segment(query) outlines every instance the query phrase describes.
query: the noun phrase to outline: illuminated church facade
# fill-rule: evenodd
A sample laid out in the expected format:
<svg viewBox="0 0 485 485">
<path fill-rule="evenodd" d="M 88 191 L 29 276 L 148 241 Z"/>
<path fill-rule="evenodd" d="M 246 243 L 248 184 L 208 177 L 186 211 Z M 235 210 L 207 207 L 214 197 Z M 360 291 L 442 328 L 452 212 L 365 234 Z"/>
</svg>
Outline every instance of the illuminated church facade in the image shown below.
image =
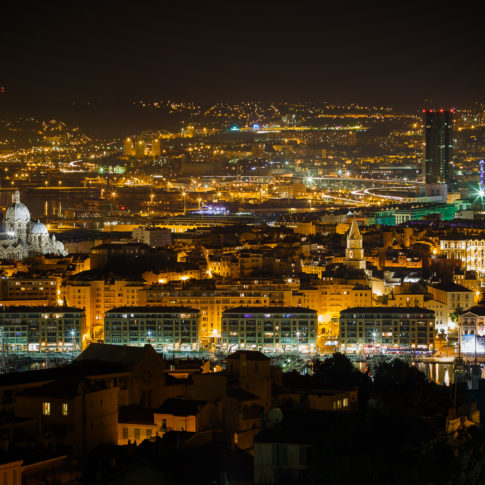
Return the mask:
<svg viewBox="0 0 485 485">
<path fill-rule="evenodd" d="M 20 192 L 17 190 L 12 197 L 12 203 L 7 209 L 4 220 L 2 232 L 0 232 L 0 259 L 21 260 L 32 256 L 47 255 L 66 256 L 67 253 L 62 242 L 56 240 L 54 235 L 50 236 L 46 226 L 39 221 L 35 222 L 31 222 L 30 213 L 28 209 L 20 200 Z"/>
</svg>

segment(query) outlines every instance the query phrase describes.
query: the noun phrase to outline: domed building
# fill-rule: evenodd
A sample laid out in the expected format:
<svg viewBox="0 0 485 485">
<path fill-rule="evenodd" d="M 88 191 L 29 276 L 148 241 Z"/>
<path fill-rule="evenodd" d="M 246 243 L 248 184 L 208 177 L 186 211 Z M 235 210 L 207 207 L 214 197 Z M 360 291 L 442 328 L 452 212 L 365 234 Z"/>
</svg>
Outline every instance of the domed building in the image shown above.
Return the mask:
<svg viewBox="0 0 485 485">
<path fill-rule="evenodd" d="M 3 226 L 3 232 L 0 232 L 0 259 L 12 259 L 21 260 L 31 256 L 44 255 L 49 254 L 61 256 L 68 255 L 61 242 L 56 240 L 54 235 L 50 236 L 46 226 L 39 221 L 35 222 L 31 222 L 30 213 L 28 209 L 20 200 L 20 192 L 17 190 L 12 197 L 12 203 L 7 209 Z"/>
</svg>

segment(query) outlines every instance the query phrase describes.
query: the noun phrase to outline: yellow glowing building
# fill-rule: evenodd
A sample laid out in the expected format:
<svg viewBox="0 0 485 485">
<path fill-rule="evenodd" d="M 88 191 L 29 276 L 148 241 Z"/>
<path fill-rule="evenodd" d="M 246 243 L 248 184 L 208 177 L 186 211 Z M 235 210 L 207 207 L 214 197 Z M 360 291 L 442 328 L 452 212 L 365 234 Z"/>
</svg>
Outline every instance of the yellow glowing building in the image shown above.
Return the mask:
<svg viewBox="0 0 485 485">
<path fill-rule="evenodd" d="M 152 140 L 151 151 L 151 155 L 155 157 L 161 155 L 161 148 L 160 139 L 158 138 Z"/>
<path fill-rule="evenodd" d="M 130 157 L 133 156 L 134 151 L 133 148 L 133 143 L 131 138 L 126 138 L 123 145 L 123 155 L 126 156 Z"/>
<path fill-rule="evenodd" d="M 463 237 L 462 239 L 444 239 L 440 240 L 440 251 L 449 259 L 454 259 L 461 260 L 463 264 L 463 268 L 468 271 L 475 271 L 479 277 L 483 277 L 485 274 L 485 239 L 472 239 Z"/>
<path fill-rule="evenodd" d="M 355 307 L 367 307 L 372 306 L 372 291 L 370 287 L 346 283 L 330 283 L 311 288 L 298 290 L 293 293 L 292 306 L 296 306 L 317 310 L 318 318 L 317 347 L 321 350 L 325 343 L 337 339 L 339 330 L 338 325 L 340 312 L 348 308 Z"/>
<path fill-rule="evenodd" d="M 135 147 L 135 157 L 140 158 L 144 158 L 145 154 L 145 143 L 141 140 L 140 140 L 136 142 Z"/>
<path fill-rule="evenodd" d="M 37 306 L 41 305 L 50 306 L 55 306 L 62 302 L 60 299 L 60 289 L 59 280 L 54 278 L 24 277 L 14 276 L 1 279 L 0 288 L 0 306 L 15 306 L 20 305 Z"/>
<path fill-rule="evenodd" d="M 143 290 L 146 306 L 179 306 L 190 307 L 200 310 L 199 342 L 202 347 L 213 343 L 220 337 L 222 312 L 230 308 L 245 306 L 257 307 L 262 306 L 290 306 L 292 290 L 288 288 L 284 289 L 280 288 L 254 290 L 256 289 L 244 289 L 241 285 L 239 290 L 233 290 L 219 289 L 207 291 L 199 290 L 179 290 L 165 287 L 161 285 L 155 285 Z"/>
<path fill-rule="evenodd" d="M 106 279 L 101 277 L 89 278 L 81 273 L 68 280 L 63 288 L 63 295 L 67 304 L 71 306 L 85 309 L 86 317 L 87 339 L 94 341 L 102 341 L 104 337 L 104 316 L 107 311 L 117 307 L 134 306 L 140 306 L 141 291 L 144 286 L 143 281 L 133 281 L 121 279 Z"/>
</svg>

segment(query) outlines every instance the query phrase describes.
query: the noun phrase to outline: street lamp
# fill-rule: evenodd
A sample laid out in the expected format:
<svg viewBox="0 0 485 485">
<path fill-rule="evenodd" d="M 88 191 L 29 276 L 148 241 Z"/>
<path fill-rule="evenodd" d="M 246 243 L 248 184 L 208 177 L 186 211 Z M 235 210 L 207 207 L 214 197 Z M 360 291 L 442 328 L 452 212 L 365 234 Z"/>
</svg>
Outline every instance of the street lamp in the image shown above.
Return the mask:
<svg viewBox="0 0 485 485">
<path fill-rule="evenodd" d="M 373 331 L 372 334 L 374 345 L 374 353 L 376 348 L 377 343 L 377 339 L 378 333 L 377 331 Z"/>
<path fill-rule="evenodd" d="M 151 329 L 148 329 L 146 332 L 146 339 L 149 344 L 151 343 L 153 335 L 153 333 Z"/>
<path fill-rule="evenodd" d="M 75 329 L 73 328 L 69 330 L 68 334 L 71 338 L 71 360 L 73 360 L 74 353 L 74 349 L 75 339 L 77 333 Z"/>
</svg>

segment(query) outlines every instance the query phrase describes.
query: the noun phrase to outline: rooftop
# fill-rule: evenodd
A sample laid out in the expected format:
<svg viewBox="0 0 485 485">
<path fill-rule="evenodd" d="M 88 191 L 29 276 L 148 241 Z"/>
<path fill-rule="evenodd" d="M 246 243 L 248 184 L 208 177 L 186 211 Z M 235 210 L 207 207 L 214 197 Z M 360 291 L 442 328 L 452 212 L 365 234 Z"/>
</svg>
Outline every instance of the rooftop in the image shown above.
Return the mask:
<svg viewBox="0 0 485 485">
<path fill-rule="evenodd" d="M 143 313 L 147 314 L 160 313 L 164 314 L 171 313 L 200 313 L 200 310 L 189 307 L 177 306 L 128 306 L 122 307 L 114 308 L 106 312 L 106 315 L 121 313 Z"/>
<path fill-rule="evenodd" d="M 472 307 L 461 313 L 461 315 L 466 315 L 464 314 L 470 313 L 474 314 L 478 316 L 485 316 L 485 304 L 479 304 L 477 305 Z"/>
<path fill-rule="evenodd" d="M 461 285 L 451 282 L 442 282 L 444 283 L 435 284 L 430 287 L 443 291 L 452 292 L 462 292 L 473 293 L 473 291 Z"/>
<path fill-rule="evenodd" d="M 262 353 L 258 351 L 239 350 L 227 356 L 226 360 L 240 360 L 238 359 L 249 361 L 267 361 L 270 359 Z"/>
<path fill-rule="evenodd" d="M 162 362 L 163 359 L 157 354 L 151 345 L 147 344 L 143 347 L 137 347 L 118 345 L 114 345 L 98 343 L 92 343 L 75 359 L 74 363 L 93 362 L 120 364 L 131 367 L 137 364 L 143 357 L 149 353 L 155 355 Z"/>
<path fill-rule="evenodd" d="M 38 312 L 47 313 L 84 313 L 85 310 L 80 308 L 63 306 L 26 306 L 0 306 L 0 312 L 19 313 L 40 313 Z"/>
<path fill-rule="evenodd" d="M 21 393 L 21 395 L 35 397 L 64 398 L 74 398 L 78 393 L 82 378 L 83 377 L 65 377 L 67 378 L 60 379 L 38 386 L 27 389 Z"/>
<path fill-rule="evenodd" d="M 250 392 L 243 389 L 237 388 L 227 389 L 227 396 L 235 399 L 242 402 L 249 401 L 259 400 L 258 396 Z"/>
<path fill-rule="evenodd" d="M 435 312 L 432 310 L 427 309 L 418 307 L 355 307 L 351 308 L 348 308 L 340 312 L 340 315 L 355 314 L 360 314 L 364 313 L 371 314 L 405 314 L 403 313 L 412 314 L 425 314 L 430 316 L 434 316 Z"/>
<path fill-rule="evenodd" d="M 144 280 L 141 278 L 136 278 L 125 276 L 119 275 L 115 275 L 106 271 L 97 269 L 93 269 L 91 270 L 83 271 L 75 274 L 69 277 L 67 281 L 76 281 L 83 282 L 98 281 L 102 281 L 109 282 L 109 284 L 114 284 L 115 281 L 129 281 L 135 283 L 144 284 Z"/>
<path fill-rule="evenodd" d="M 273 314 L 277 313 L 294 314 L 303 314 L 316 315 L 317 311 L 312 309 L 297 307 L 241 307 L 230 308 L 222 312 L 222 315 L 227 314 L 239 313 L 250 314 Z"/>
<path fill-rule="evenodd" d="M 47 382 L 66 378 L 73 379 L 77 377 L 93 377 L 103 375 L 126 373 L 128 372 L 127 366 L 120 363 L 90 362 L 86 361 L 80 362 L 76 362 L 67 366 L 48 369 L 0 374 L 0 387 L 21 387 L 28 384 Z"/>
</svg>

